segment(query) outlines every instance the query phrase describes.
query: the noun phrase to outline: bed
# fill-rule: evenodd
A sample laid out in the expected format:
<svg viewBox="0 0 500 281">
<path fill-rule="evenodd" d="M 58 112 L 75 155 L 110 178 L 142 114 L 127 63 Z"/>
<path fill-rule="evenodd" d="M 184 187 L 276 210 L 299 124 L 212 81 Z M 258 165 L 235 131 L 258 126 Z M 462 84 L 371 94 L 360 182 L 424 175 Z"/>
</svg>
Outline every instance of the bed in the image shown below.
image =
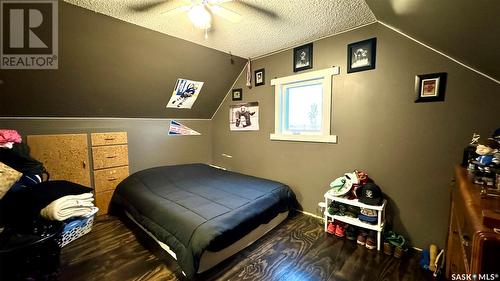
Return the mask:
<svg viewBox="0 0 500 281">
<path fill-rule="evenodd" d="M 175 258 L 186 276 L 190 278 L 209 269 L 252 243 L 276 226 L 287 217 L 289 211 L 297 208 L 297 202 L 294 194 L 288 186 L 278 182 L 227 171 L 202 164 L 187 164 L 152 168 L 132 174 L 118 185 L 112 199 L 111 209 L 113 213 L 122 211 L 163 247 L 170 254 Z"/>
</svg>

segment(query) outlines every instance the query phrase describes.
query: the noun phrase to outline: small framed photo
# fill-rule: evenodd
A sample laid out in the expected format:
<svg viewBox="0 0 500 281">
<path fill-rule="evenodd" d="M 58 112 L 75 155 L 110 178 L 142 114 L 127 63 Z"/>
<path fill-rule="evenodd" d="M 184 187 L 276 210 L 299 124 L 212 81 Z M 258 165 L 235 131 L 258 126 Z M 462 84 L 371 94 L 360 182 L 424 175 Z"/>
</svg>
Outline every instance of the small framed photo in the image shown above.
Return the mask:
<svg viewBox="0 0 500 281">
<path fill-rule="evenodd" d="M 347 73 L 351 73 L 356 72 L 368 70 L 375 69 L 376 55 L 376 38 L 373 38 L 349 44 L 347 49 L 348 51 Z"/>
<path fill-rule="evenodd" d="M 313 66 L 313 43 L 309 43 L 309 44 L 294 48 L 293 53 L 294 53 L 293 58 L 293 71 L 296 72 L 308 69 L 311 69 Z"/>
<path fill-rule="evenodd" d="M 446 84 L 447 73 L 435 73 L 431 74 L 417 75 L 415 79 L 415 89 L 417 96 L 415 102 L 423 102 L 440 101 L 444 101 L 444 97 Z"/>
<path fill-rule="evenodd" d="M 235 101 L 241 101 L 243 96 L 243 92 L 241 88 L 237 89 L 233 89 L 232 92 L 232 100 Z"/>
<path fill-rule="evenodd" d="M 265 69 L 259 69 L 254 72 L 255 84 L 255 86 L 260 86 L 265 84 Z"/>
</svg>

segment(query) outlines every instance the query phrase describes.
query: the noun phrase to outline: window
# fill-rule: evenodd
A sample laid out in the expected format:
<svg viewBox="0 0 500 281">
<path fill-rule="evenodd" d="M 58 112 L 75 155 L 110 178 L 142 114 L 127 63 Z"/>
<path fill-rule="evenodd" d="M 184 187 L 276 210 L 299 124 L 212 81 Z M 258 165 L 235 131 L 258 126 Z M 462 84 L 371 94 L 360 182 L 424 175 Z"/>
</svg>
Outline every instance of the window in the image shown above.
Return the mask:
<svg viewBox="0 0 500 281">
<path fill-rule="evenodd" d="M 332 68 L 295 75 L 281 78 L 273 79 L 270 83 L 275 86 L 275 133 L 270 136 L 271 140 L 303 141 L 312 142 L 326 142 L 335 143 L 337 139 L 335 135 L 330 135 L 331 97 L 332 75 L 339 73 L 339 67 Z"/>
</svg>

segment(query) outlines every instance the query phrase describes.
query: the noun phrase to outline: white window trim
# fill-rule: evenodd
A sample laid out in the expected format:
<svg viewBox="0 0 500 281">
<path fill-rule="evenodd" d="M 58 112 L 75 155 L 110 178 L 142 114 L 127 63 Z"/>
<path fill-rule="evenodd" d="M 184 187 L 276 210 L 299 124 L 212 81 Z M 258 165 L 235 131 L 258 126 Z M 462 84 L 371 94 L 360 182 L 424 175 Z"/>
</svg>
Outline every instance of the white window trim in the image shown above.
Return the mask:
<svg viewBox="0 0 500 281">
<path fill-rule="evenodd" d="M 275 132 L 269 136 L 271 140 L 293 141 L 304 142 L 312 142 L 337 143 L 337 136 L 331 134 L 330 130 L 331 126 L 331 108 L 332 104 L 331 100 L 332 96 L 332 75 L 337 75 L 341 72 L 339 66 L 331 68 L 303 73 L 280 78 L 272 79 L 271 81 L 271 85 L 275 86 Z M 283 134 L 282 129 L 282 110 L 281 106 L 283 97 L 283 90 L 288 84 L 295 83 L 300 83 L 301 81 L 314 80 L 316 79 L 323 79 L 323 106 L 322 123 L 325 128 L 320 135 L 316 134 Z"/>
</svg>

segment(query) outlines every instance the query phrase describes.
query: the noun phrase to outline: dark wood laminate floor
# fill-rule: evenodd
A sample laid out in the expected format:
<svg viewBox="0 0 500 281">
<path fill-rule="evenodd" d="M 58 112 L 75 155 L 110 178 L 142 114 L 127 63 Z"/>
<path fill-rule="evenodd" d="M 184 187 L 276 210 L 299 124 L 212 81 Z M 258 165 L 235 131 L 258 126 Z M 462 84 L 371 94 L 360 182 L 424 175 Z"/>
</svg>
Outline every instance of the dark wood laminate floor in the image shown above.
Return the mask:
<svg viewBox="0 0 500 281">
<path fill-rule="evenodd" d="M 417 253 L 411 254 L 400 260 L 359 246 L 354 242 L 334 237 L 325 233 L 317 220 L 311 217 L 300 214 L 287 220 L 251 246 L 216 267 L 209 272 L 198 277 L 199 280 L 291 280 L 374 281 L 378 280 L 411 281 L 434 280 L 430 275 L 419 267 L 419 258 Z M 98 219 L 94 225 L 92 232 L 63 248 L 61 256 L 61 280 L 185 280 L 176 262 L 141 232 L 138 227 L 127 221 L 122 221 L 115 217 L 106 216 Z"/>
</svg>

